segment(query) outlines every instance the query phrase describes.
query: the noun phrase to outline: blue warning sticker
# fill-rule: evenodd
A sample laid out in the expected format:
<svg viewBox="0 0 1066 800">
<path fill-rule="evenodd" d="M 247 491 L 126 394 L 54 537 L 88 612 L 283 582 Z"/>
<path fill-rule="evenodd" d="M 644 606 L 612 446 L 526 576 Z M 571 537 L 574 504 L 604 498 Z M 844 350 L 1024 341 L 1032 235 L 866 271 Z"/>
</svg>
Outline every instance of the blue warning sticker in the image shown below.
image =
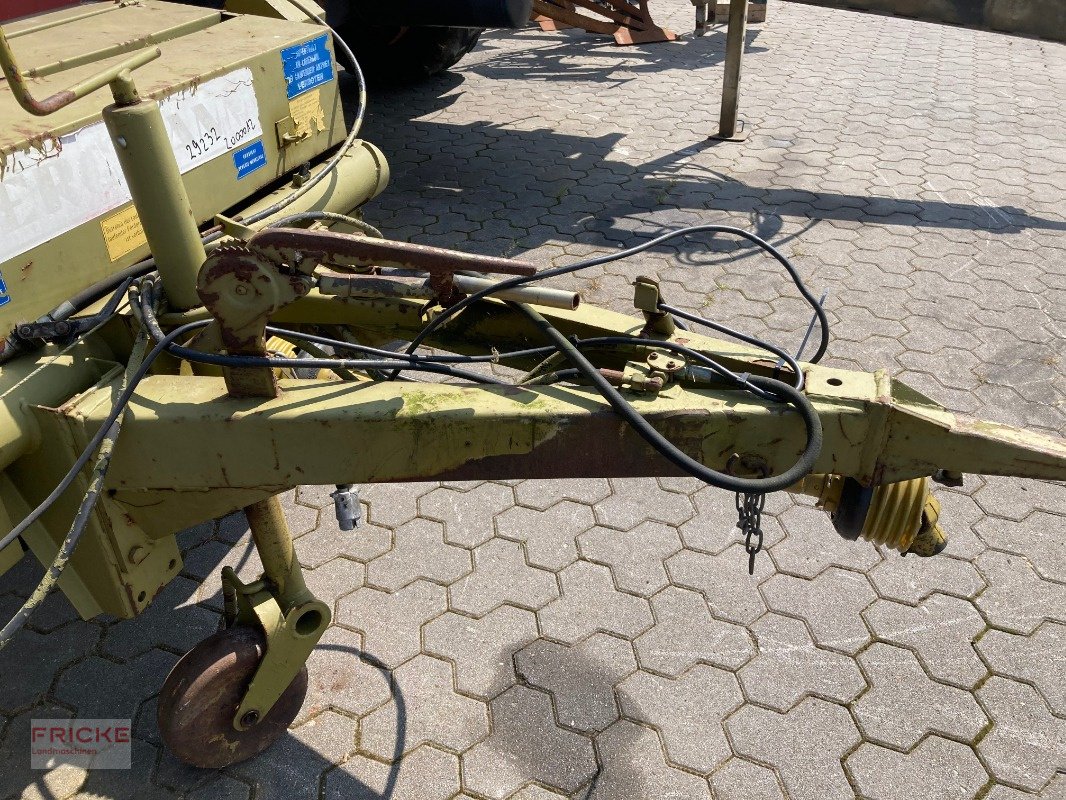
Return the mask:
<svg viewBox="0 0 1066 800">
<path fill-rule="evenodd" d="M 0 306 L 5 305 L 11 301 L 6 284 L 1 274 L 0 276 Z"/>
<path fill-rule="evenodd" d="M 287 82 L 287 95 L 290 100 L 316 87 L 334 79 L 334 68 L 332 55 L 327 46 L 328 34 L 319 37 L 300 45 L 285 48 L 281 50 L 284 74 Z"/>
<path fill-rule="evenodd" d="M 267 158 L 262 140 L 259 140 L 234 152 L 233 157 L 238 179 L 242 179 L 253 172 L 267 165 Z"/>
</svg>

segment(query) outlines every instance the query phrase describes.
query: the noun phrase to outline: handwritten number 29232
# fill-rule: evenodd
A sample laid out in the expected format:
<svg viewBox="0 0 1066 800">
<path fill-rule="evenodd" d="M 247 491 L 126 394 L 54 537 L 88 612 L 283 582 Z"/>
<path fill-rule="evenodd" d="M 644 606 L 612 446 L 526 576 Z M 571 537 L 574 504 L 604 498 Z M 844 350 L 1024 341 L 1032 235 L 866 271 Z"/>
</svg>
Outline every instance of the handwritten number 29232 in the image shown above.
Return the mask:
<svg viewBox="0 0 1066 800">
<path fill-rule="evenodd" d="M 208 152 L 222 138 L 218 136 L 215 126 L 206 131 L 199 137 L 193 139 L 185 145 L 189 158 L 194 160 Z"/>
</svg>

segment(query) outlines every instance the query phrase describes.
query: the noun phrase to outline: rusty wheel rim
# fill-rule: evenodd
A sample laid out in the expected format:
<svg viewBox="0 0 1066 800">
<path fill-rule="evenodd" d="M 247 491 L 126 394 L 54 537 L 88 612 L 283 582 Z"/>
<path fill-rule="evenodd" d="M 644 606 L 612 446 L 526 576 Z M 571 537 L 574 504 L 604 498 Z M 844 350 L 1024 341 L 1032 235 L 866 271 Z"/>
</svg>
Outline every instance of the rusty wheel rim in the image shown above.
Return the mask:
<svg viewBox="0 0 1066 800">
<path fill-rule="evenodd" d="M 271 710 L 258 723 L 242 732 L 233 728 L 232 719 L 265 649 L 263 634 L 252 627 L 238 627 L 220 631 L 196 645 L 177 662 L 165 681 L 159 697 L 157 718 L 163 741 L 178 759 L 196 767 L 217 769 L 254 757 L 265 750 L 283 735 L 301 707 L 307 690 L 308 679 L 306 667 L 302 668 Z"/>
</svg>

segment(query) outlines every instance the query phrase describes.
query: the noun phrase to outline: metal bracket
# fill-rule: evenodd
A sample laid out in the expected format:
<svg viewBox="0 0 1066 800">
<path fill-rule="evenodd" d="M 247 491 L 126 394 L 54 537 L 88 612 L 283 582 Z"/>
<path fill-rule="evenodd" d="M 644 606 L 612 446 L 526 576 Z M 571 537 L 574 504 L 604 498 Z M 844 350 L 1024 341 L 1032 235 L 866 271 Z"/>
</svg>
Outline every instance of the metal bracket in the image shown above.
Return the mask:
<svg viewBox="0 0 1066 800">
<path fill-rule="evenodd" d="M 238 625 L 255 625 L 262 629 L 266 642 L 266 650 L 253 678 L 233 718 L 234 729 L 246 730 L 263 719 L 299 672 L 329 624 L 331 617 L 329 606 L 321 601 L 314 599 L 294 605 L 286 611 L 275 596 L 269 583 L 264 578 L 247 584 L 240 581 L 231 567 L 225 567 L 221 573 L 225 603 L 224 619 L 227 627 Z"/>
<path fill-rule="evenodd" d="M 646 321 L 644 332 L 652 332 L 670 336 L 675 332 L 676 328 L 673 318 L 668 314 L 659 309 L 661 298 L 658 282 L 646 276 L 638 276 L 634 282 L 634 307 L 642 311 Z"/>
</svg>

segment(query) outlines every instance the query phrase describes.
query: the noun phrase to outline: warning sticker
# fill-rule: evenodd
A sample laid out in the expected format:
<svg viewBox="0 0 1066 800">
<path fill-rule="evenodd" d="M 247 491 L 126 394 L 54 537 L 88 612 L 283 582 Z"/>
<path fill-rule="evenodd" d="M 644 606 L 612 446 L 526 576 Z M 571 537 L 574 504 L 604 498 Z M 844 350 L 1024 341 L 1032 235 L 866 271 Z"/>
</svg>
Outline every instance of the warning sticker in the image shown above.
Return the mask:
<svg viewBox="0 0 1066 800">
<path fill-rule="evenodd" d="M 328 34 L 323 35 L 303 44 L 281 49 L 284 73 L 287 84 L 287 96 L 290 100 L 316 87 L 329 82 L 334 79 L 334 69 L 332 55 L 327 46 Z"/>
<path fill-rule="evenodd" d="M 293 134 L 298 135 L 308 135 L 325 130 L 325 112 L 321 99 L 321 89 L 316 89 L 289 101 L 289 112 L 294 124 Z"/>
<path fill-rule="evenodd" d="M 148 244 L 136 208 L 132 205 L 99 221 L 109 257 L 113 262 L 142 246 Z"/>
<path fill-rule="evenodd" d="M 253 172 L 267 165 L 267 158 L 262 141 L 258 141 L 235 152 L 233 158 L 238 180 L 242 179 Z"/>
</svg>

